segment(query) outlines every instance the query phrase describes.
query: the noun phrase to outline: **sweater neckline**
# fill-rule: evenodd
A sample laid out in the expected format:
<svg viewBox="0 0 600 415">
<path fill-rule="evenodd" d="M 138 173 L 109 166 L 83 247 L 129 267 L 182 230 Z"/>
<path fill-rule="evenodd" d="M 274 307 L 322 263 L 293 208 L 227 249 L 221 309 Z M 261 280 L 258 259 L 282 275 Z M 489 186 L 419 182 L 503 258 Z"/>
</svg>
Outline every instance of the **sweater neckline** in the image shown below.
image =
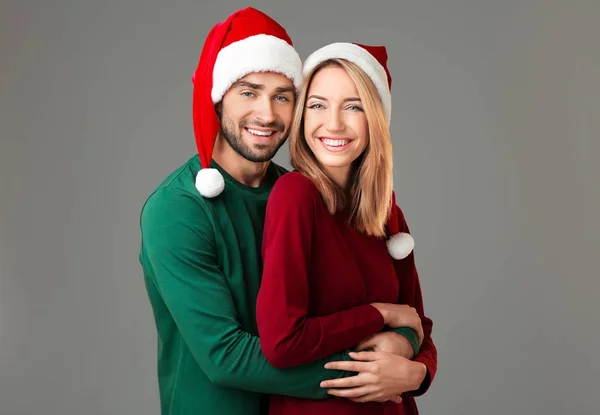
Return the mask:
<svg viewBox="0 0 600 415">
<path fill-rule="evenodd" d="M 215 161 L 213 159 L 211 162 L 211 168 L 215 168 L 221 173 L 225 180 L 228 184 L 232 184 L 244 191 L 252 193 L 259 194 L 269 191 L 272 187 L 275 181 L 275 172 L 276 168 L 272 162 L 269 162 L 265 176 L 263 181 L 258 187 L 254 187 L 244 184 L 240 182 L 232 176 Z"/>
</svg>

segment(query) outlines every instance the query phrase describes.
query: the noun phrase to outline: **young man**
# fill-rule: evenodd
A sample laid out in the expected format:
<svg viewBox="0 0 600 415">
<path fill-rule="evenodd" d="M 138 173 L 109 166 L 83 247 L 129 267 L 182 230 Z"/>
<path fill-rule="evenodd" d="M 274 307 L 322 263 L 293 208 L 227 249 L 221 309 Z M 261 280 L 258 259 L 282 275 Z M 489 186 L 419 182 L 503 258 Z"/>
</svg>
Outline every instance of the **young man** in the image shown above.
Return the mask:
<svg viewBox="0 0 600 415">
<path fill-rule="evenodd" d="M 142 242 L 140 256 L 147 290 L 158 332 L 158 375 L 162 415 L 264 414 L 266 394 L 278 394 L 311 399 L 325 399 L 328 391 L 319 385 L 323 380 L 348 376 L 349 372 L 324 369 L 327 361 L 348 361 L 346 352 L 312 364 L 285 370 L 273 368 L 262 354 L 256 328 L 255 307 L 261 276 L 261 242 L 266 202 L 271 188 L 285 170 L 270 161 L 287 137 L 293 114 L 296 90 L 302 82 L 302 64 L 285 30 L 267 15 L 250 7 L 233 13 L 227 20 L 216 25 L 209 33 L 194 75 L 193 118 L 198 154 L 168 176 L 147 199 L 141 214 Z M 416 341 L 415 331 L 398 329 L 398 339 Z"/>
</svg>

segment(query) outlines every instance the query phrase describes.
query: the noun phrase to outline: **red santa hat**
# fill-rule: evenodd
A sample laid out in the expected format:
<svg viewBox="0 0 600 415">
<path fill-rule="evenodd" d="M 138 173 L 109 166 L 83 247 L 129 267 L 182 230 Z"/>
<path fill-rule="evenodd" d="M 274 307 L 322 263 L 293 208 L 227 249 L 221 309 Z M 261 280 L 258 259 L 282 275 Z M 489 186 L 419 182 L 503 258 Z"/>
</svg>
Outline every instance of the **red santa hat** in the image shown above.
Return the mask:
<svg viewBox="0 0 600 415">
<path fill-rule="evenodd" d="M 381 100 L 384 112 L 389 125 L 391 118 L 392 103 L 391 96 L 392 77 L 387 66 L 388 55 L 385 46 L 373 46 L 353 43 L 338 42 L 327 45 L 313 52 L 304 62 L 303 73 L 305 77 L 318 65 L 330 59 L 339 58 L 352 62 L 361 68 L 371 80 L 375 86 Z M 407 257 L 414 250 L 414 240 L 410 234 L 405 232 L 400 232 L 398 213 L 395 200 L 395 196 L 393 193 L 390 216 L 386 225 L 390 234 L 386 242 L 389 254 L 397 260 Z"/>
<path fill-rule="evenodd" d="M 218 170 L 210 167 L 215 140 L 220 128 L 215 106 L 234 83 L 248 74 L 256 72 L 273 72 L 285 75 L 292 81 L 295 87 L 299 88 L 303 79 L 302 72 L 302 62 L 290 38 L 284 28 L 270 17 L 254 8 L 249 7 L 232 13 L 224 22 L 220 22 L 212 28 L 208 35 L 192 80 L 194 86 L 193 97 L 193 123 L 197 149 L 202 167 L 196 178 L 196 189 L 205 197 L 211 198 L 219 195 L 224 190 L 224 179 Z"/>
</svg>

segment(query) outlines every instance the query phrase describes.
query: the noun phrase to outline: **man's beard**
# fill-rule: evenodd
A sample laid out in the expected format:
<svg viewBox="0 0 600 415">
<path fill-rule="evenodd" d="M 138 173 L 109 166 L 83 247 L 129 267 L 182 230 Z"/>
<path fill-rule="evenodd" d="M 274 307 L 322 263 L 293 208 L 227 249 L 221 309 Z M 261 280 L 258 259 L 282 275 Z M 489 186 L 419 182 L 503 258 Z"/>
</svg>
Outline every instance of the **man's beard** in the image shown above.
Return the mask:
<svg viewBox="0 0 600 415">
<path fill-rule="evenodd" d="M 247 160 L 253 162 L 266 162 L 271 160 L 275 155 L 279 149 L 285 142 L 288 137 L 289 131 L 284 131 L 285 127 L 283 123 L 276 120 L 268 124 L 264 124 L 257 121 L 251 122 L 247 119 L 241 119 L 238 132 L 236 132 L 236 128 L 234 122 L 229 118 L 221 113 L 219 117 L 221 128 L 221 134 L 235 152 Z M 274 130 L 274 134 L 278 132 L 282 133 L 279 141 L 272 144 L 256 144 L 251 147 L 243 141 L 241 135 L 244 128 L 253 127 L 268 128 Z"/>
</svg>

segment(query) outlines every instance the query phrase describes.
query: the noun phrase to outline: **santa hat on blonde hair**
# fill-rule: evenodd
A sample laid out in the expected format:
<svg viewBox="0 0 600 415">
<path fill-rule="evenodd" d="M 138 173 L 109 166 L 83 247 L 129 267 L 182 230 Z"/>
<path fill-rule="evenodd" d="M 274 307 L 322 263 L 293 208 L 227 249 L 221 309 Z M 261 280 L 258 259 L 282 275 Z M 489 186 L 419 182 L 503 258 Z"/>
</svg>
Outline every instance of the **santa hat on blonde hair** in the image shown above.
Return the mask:
<svg viewBox="0 0 600 415">
<path fill-rule="evenodd" d="M 386 119 L 389 125 L 391 121 L 392 102 L 391 95 L 392 78 L 387 65 L 388 56 L 385 46 L 373 46 L 354 43 L 337 42 L 327 45 L 313 52 L 304 62 L 303 73 L 305 77 L 320 64 L 328 60 L 337 58 L 349 61 L 361 68 L 372 81 L 380 97 Z M 390 234 L 386 242 L 389 254 L 397 260 L 407 257 L 414 250 L 414 240 L 410 234 L 405 232 L 400 232 L 400 226 L 394 193 L 391 202 L 391 212 L 386 225 Z"/>
<path fill-rule="evenodd" d="M 254 8 L 249 7 L 232 13 L 226 20 L 215 25 L 208 35 L 192 80 L 194 86 L 193 97 L 193 126 L 199 156 L 202 167 L 196 178 L 196 187 L 202 196 L 209 198 L 217 197 L 224 189 L 224 179 L 218 170 L 210 167 L 215 139 L 221 128 L 214 105 L 221 101 L 224 95 L 234 83 L 248 74 L 256 72 L 273 72 L 283 74 L 291 80 L 297 89 L 303 80 L 301 60 L 284 28 L 270 17 Z"/>
<path fill-rule="evenodd" d="M 316 67 L 320 64 L 330 59 L 339 58 L 352 62 L 361 68 L 373 82 L 377 90 L 383 105 L 384 112 L 389 125 L 391 118 L 392 103 L 391 94 L 392 79 L 389 71 L 387 67 L 387 61 L 388 57 L 386 48 L 383 46 L 374 46 L 351 43 L 338 42 L 327 45 L 315 51 L 305 60 L 303 68 L 303 75 L 306 76 Z"/>
</svg>

